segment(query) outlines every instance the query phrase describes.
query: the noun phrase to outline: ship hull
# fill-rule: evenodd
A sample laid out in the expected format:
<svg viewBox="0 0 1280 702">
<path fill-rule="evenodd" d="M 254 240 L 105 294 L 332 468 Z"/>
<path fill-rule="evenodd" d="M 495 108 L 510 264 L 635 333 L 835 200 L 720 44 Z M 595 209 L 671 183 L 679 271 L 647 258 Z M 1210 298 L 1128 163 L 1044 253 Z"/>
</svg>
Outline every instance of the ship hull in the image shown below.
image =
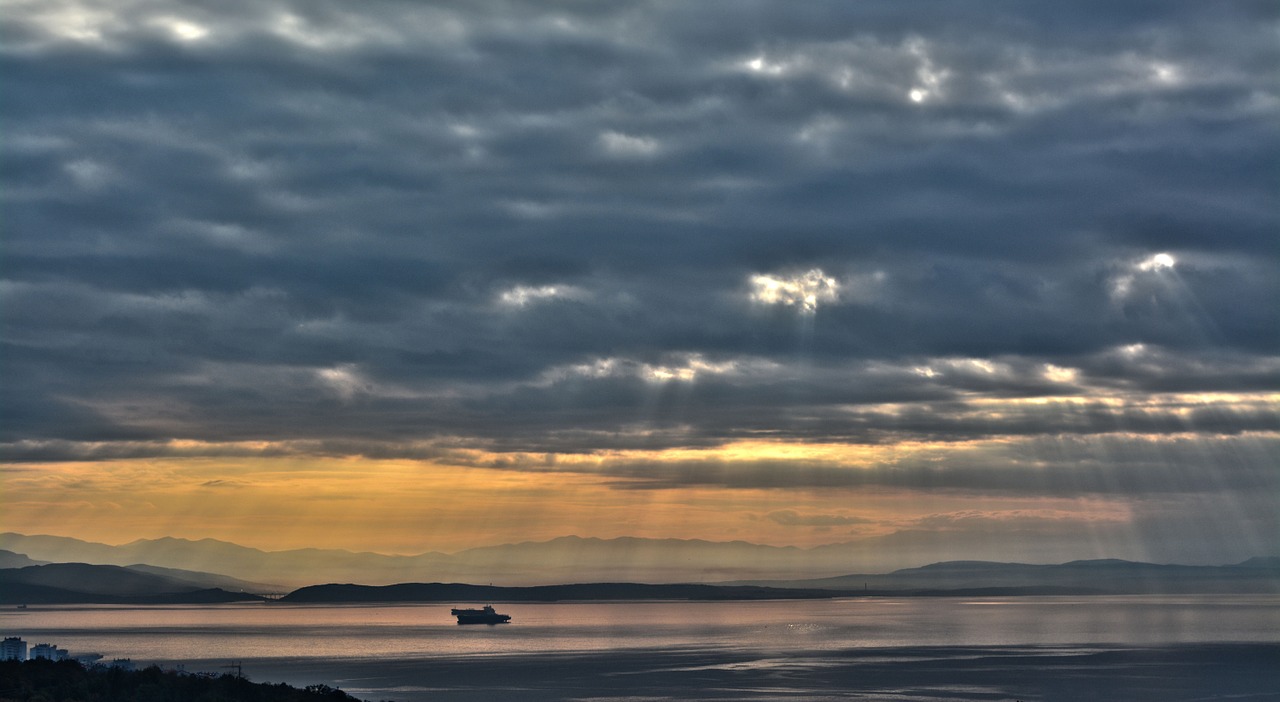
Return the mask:
<svg viewBox="0 0 1280 702">
<path fill-rule="evenodd" d="M 457 623 L 460 625 L 485 624 L 491 625 L 508 623 L 510 619 L 510 615 L 500 614 L 493 614 L 489 615 L 457 615 Z"/>
</svg>

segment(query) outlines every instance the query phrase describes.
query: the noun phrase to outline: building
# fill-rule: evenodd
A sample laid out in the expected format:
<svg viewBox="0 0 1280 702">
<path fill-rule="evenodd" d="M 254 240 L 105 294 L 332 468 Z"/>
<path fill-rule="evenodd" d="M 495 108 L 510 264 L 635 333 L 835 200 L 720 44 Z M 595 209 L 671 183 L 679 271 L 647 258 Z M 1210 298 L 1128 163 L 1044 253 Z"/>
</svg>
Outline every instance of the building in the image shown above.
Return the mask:
<svg viewBox="0 0 1280 702">
<path fill-rule="evenodd" d="M 40 643 L 31 648 L 30 653 L 31 659 L 44 659 L 56 661 L 68 660 L 68 650 L 57 648 L 54 644 Z"/>
<path fill-rule="evenodd" d="M 0 660 L 27 660 L 27 642 L 18 637 L 6 637 L 0 645 Z"/>
</svg>

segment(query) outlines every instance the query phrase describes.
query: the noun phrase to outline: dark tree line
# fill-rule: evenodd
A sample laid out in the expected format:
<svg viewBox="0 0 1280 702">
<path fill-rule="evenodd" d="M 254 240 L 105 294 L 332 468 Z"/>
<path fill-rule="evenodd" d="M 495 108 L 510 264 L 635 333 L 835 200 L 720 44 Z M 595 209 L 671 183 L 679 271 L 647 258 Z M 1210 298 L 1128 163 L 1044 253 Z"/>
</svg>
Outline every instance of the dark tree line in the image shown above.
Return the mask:
<svg viewBox="0 0 1280 702">
<path fill-rule="evenodd" d="M 313 685 L 300 689 L 284 684 L 257 683 L 235 676 L 206 677 L 167 672 L 155 667 L 135 671 L 98 667 L 87 669 L 75 661 L 52 661 L 39 659 L 26 661 L 0 661 L 0 702 L 359 702 L 356 698 L 325 685 Z"/>
</svg>

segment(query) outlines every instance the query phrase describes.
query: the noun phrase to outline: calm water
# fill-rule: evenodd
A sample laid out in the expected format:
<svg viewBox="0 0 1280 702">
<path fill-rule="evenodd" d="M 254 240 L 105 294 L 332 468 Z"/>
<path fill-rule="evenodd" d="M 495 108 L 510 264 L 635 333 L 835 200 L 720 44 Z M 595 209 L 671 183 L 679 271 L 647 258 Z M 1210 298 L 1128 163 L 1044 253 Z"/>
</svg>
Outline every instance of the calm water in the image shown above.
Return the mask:
<svg viewBox="0 0 1280 702">
<path fill-rule="evenodd" d="M 1206 671 L 1195 680 L 1212 688 L 1251 674 L 1252 686 L 1235 699 L 1280 699 L 1280 674 L 1267 676 L 1280 668 L 1280 596 L 1139 596 L 1135 597 L 911 598 L 860 598 L 824 601 L 513 604 L 498 607 L 514 616 L 512 625 L 458 627 L 444 605 L 386 606 L 303 606 L 272 604 L 158 607 L 69 606 L 3 610 L 0 633 L 115 658 L 209 670 L 237 660 L 254 680 L 333 684 L 370 699 L 420 700 L 473 699 L 1000 699 L 1017 694 L 1023 699 L 1049 699 L 1099 676 L 1055 678 L 1057 668 L 1071 661 L 1098 670 L 1171 668 L 1174 673 L 1188 670 L 1185 661 L 1220 660 L 1221 671 Z M 1130 656 L 1156 651 L 1155 659 L 1100 661 L 1097 656 Z M 1230 669 L 1262 655 L 1262 667 Z M 1037 678 L 1058 680 L 1044 689 L 1035 688 Z M 1131 671 L 1115 674 L 1131 682 Z"/>
</svg>

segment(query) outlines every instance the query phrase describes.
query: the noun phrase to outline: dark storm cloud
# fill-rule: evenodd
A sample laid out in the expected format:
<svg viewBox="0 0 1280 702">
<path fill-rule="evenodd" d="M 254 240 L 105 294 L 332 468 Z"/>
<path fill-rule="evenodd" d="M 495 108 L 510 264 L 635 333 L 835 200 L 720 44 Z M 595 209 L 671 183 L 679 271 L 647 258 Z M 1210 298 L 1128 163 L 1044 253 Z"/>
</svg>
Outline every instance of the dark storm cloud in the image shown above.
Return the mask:
<svg viewBox="0 0 1280 702">
<path fill-rule="evenodd" d="M 441 444 L 515 452 L 707 446 L 742 437 L 880 443 L 910 438 L 953 441 L 996 436 L 1277 432 L 1278 277 L 1273 176 L 1277 153 L 1276 10 L 1266 3 L 933 4 L 906 14 L 899 3 L 466 3 L 99 3 L 70 0 L 11 9 L 0 32 L 0 71 L 5 87 L 3 315 L 3 454 L 11 461 L 182 454 L 169 440 L 295 442 L 286 450 L 326 452 L 317 441 L 361 455 L 438 458 Z M 754 274 L 789 285 L 815 269 L 839 284 L 809 315 L 801 292 L 765 299 Z M 1102 395 L 1108 401 L 987 408 L 974 401 Z M 1201 401 L 1152 394 L 1253 395 Z"/>
</svg>

